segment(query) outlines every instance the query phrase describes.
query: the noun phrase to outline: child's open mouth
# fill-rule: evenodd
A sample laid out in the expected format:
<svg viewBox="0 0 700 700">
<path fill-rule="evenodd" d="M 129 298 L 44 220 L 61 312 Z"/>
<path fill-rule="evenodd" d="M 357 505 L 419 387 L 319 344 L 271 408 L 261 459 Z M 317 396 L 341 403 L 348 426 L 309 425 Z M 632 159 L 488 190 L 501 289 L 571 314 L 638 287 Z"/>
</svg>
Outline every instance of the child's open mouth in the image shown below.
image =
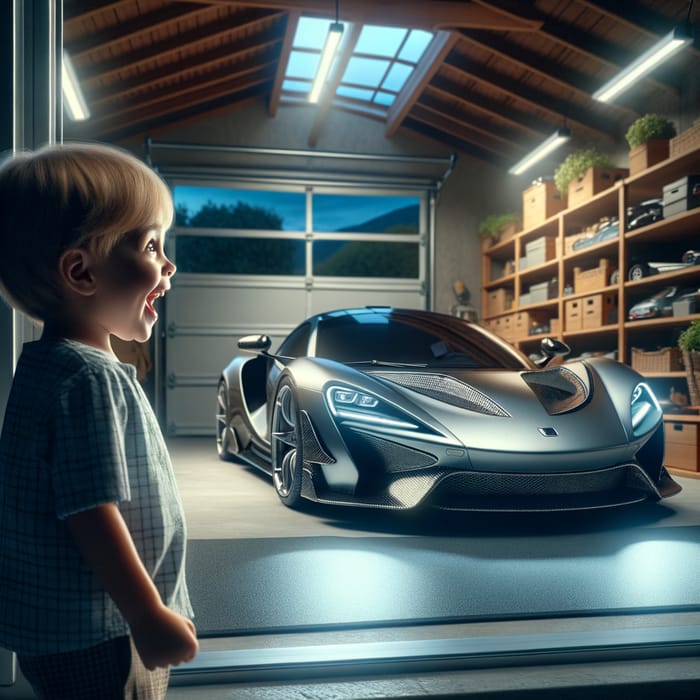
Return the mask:
<svg viewBox="0 0 700 700">
<path fill-rule="evenodd" d="M 158 315 L 154 307 L 154 303 L 159 297 L 164 296 L 164 292 L 162 290 L 153 292 L 147 296 L 145 305 L 148 313 L 157 319 Z"/>
</svg>

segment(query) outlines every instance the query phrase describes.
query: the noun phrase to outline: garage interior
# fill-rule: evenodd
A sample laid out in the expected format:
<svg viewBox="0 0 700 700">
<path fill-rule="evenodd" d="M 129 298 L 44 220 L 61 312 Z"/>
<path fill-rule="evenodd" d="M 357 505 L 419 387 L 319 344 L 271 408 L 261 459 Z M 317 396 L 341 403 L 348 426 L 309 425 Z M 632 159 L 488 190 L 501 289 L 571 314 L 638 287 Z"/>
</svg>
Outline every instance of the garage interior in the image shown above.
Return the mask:
<svg viewBox="0 0 700 700">
<path fill-rule="evenodd" d="M 679 135 L 697 133 L 700 114 L 700 47 L 696 39 L 609 104 L 595 100 L 592 93 L 666 35 L 689 22 L 697 35 L 700 8 L 685 0 L 616 3 L 605 0 L 508 0 L 369 2 L 365 0 L 62 0 L 13 0 L 0 23 L 4 58 L 2 150 L 33 148 L 47 141 L 97 140 L 122 146 L 148 161 L 173 186 L 176 202 L 190 210 L 220 192 L 267 192 L 266 203 L 298 198 L 301 219 L 274 234 L 216 229 L 181 218 L 169 236 L 178 271 L 152 344 L 146 384 L 169 443 L 189 522 L 189 577 L 203 650 L 192 664 L 174 670 L 169 698 L 489 697 L 697 697 L 700 675 L 700 482 L 697 461 L 672 471 L 684 492 L 662 503 L 601 513 L 518 515 L 392 514 L 314 506 L 299 514 L 280 505 L 267 477 L 243 465 L 221 462 L 216 455 L 214 419 L 218 373 L 234 354 L 241 335 L 266 332 L 277 342 L 310 313 L 349 305 L 394 304 L 496 321 L 517 310 L 521 282 L 505 282 L 516 306 L 489 310 L 489 298 L 503 288 L 488 278 L 493 262 L 512 257 L 506 240 L 484 253 L 479 225 L 492 213 L 523 212 L 524 194 L 542 177 L 546 183 L 569 153 L 593 146 L 609 155 L 616 169 L 630 169 L 627 127 L 651 110 L 672 120 Z M 355 204 L 371 196 L 415 206 L 415 226 L 381 245 L 399 241 L 414 250 L 411 272 L 397 277 L 384 267 L 370 274 L 324 273 L 314 257 L 331 235 L 313 223 L 324 197 L 343 197 Z M 299 246 L 299 267 L 212 271 L 187 260 L 188 240 L 266 238 Z M 305 18 L 345 24 L 335 72 L 317 103 L 311 105 L 296 31 Z M 344 79 L 343 69 L 378 56 L 354 51 L 365 26 L 398 28 L 426 44 L 416 59 L 383 54 L 383 84 Z M 616 350 L 627 362 L 642 330 L 620 317 L 604 332 L 557 331 L 575 353 Z M 17 351 L 38 331 L 3 305 L 0 309 L 0 407 L 4 405 Z M 58 73 L 64 55 L 68 55 L 91 116 L 75 121 L 61 107 Z M 8 655 L 0 651 L 0 699 L 33 697 Z M 650 293 L 667 283 L 700 288 L 699 266 L 645 281 L 619 294 Z M 563 130 L 570 141 L 520 175 L 507 172 L 539 143 Z M 682 371 L 648 372 L 661 399 L 671 392 L 689 393 Z M 644 335 L 647 348 L 675 343 L 682 322 L 669 319 Z M 514 235 L 533 243 L 569 216 L 565 211 Z M 688 176 L 700 173 L 700 136 L 676 159 Z M 564 295 L 529 310 L 544 311 L 565 321 Z M 689 243 L 700 225 L 696 212 L 687 214 L 679 241 Z M 590 225 L 604 215 L 611 194 L 594 194 Z M 369 236 L 339 226 L 331 231 L 351 244 Z M 525 335 L 512 341 L 529 354 L 540 340 Z M 654 240 L 661 256 L 668 245 L 660 228 Z M 557 260 L 558 270 L 573 272 L 574 258 Z M 674 165 L 649 166 L 675 175 Z"/>
</svg>

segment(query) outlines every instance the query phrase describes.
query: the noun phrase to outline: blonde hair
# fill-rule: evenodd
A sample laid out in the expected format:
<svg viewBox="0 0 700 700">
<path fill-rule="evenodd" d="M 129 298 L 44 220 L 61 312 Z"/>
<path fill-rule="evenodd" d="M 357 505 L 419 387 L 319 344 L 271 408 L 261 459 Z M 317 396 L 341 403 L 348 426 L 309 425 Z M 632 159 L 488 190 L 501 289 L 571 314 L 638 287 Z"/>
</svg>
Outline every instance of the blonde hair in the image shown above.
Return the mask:
<svg viewBox="0 0 700 700">
<path fill-rule="evenodd" d="M 58 274 L 58 261 L 66 249 L 80 247 L 88 249 L 99 256 L 107 256 L 124 236 L 145 226 L 170 227 L 173 216 L 173 202 L 168 187 L 153 170 L 127 152 L 101 144 L 73 143 L 47 146 L 34 152 L 19 153 L 7 159 L 0 167 L 0 289 L 11 304 L 33 318 L 42 321 L 51 316 L 61 303 L 61 287 Z"/>
</svg>

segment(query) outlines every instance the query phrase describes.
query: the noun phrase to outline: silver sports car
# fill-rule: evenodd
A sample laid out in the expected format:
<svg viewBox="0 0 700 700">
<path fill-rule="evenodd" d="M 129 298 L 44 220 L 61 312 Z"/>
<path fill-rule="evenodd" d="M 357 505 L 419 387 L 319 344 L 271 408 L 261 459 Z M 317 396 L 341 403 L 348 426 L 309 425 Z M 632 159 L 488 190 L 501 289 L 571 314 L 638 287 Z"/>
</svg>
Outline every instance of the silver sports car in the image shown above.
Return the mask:
<svg viewBox="0 0 700 700">
<path fill-rule="evenodd" d="M 283 503 L 296 509 L 309 501 L 389 509 L 409 509 L 424 505 L 456 510 L 531 511 L 590 509 L 658 500 L 681 490 L 665 470 L 662 410 L 643 377 L 626 365 L 604 358 L 549 364 L 552 359 L 569 351 L 563 343 L 547 338 L 542 343 L 542 359 L 535 363 L 479 326 L 457 318 L 427 311 L 369 307 L 334 311 L 310 317 L 290 333 L 273 355 L 268 336 L 248 336 L 239 341 L 240 348 L 257 354 L 235 357 L 222 373 L 218 387 L 217 446 L 221 459 L 239 458 L 271 474 L 275 490 Z"/>
</svg>

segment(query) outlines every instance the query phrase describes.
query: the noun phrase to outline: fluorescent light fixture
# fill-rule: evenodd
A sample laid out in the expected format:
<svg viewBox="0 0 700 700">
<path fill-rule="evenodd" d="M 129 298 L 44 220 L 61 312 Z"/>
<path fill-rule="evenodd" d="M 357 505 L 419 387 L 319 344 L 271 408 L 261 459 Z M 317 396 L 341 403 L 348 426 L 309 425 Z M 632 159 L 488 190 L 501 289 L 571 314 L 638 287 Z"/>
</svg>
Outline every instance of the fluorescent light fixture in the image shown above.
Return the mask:
<svg viewBox="0 0 700 700">
<path fill-rule="evenodd" d="M 549 137 L 531 152 L 508 170 L 509 174 L 519 175 L 544 158 L 570 139 L 571 135 L 570 130 L 563 128 L 557 131 Z"/>
<path fill-rule="evenodd" d="M 325 83 L 335 57 L 338 46 L 342 37 L 344 27 L 342 23 L 336 21 L 331 23 L 325 41 L 321 55 L 317 72 L 309 96 L 310 103 L 317 103 L 319 99 L 321 91 Z"/>
<path fill-rule="evenodd" d="M 602 102 L 610 102 L 642 76 L 651 71 L 658 65 L 675 54 L 694 40 L 689 26 L 681 26 L 676 28 L 644 53 L 631 64 L 593 94 L 593 98 Z"/>
<path fill-rule="evenodd" d="M 62 64 L 62 91 L 64 102 L 69 114 L 70 118 L 75 121 L 81 121 L 89 118 L 90 113 L 81 90 L 68 53 L 64 50 Z"/>
</svg>

